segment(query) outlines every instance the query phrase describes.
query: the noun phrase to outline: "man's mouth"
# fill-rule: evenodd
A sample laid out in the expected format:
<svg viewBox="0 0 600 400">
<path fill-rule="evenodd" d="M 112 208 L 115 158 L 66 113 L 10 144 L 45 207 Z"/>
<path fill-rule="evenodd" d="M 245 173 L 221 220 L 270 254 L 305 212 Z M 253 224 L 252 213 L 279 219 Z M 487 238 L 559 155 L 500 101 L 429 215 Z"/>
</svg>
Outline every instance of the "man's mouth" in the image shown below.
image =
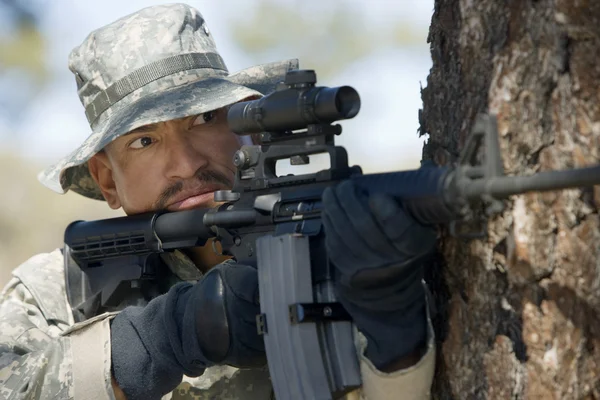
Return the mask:
<svg viewBox="0 0 600 400">
<path fill-rule="evenodd" d="M 196 194 L 190 195 L 184 198 L 169 205 L 167 208 L 168 211 L 178 211 L 211 206 L 214 200 L 214 192 L 220 188 L 215 187 L 213 188 L 209 188 L 206 190 L 201 191 Z"/>
</svg>

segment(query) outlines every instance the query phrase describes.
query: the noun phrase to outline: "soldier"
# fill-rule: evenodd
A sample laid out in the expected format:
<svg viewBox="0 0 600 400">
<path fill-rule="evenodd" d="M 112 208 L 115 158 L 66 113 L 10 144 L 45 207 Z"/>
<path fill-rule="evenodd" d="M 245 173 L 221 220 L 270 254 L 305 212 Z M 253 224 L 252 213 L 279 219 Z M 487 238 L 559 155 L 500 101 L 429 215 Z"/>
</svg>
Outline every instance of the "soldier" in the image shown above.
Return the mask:
<svg viewBox="0 0 600 400">
<path fill-rule="evenodd" d="M 32 257 L 14 271 L 0 298 L 0 397 L 14 399 L 161 399 L 269 399 L 273 397 L 262 339 L 256 332 L 255 317 L 259 312 L 256 269 L 216 255 L 208 247 L 160 254 L 173 282 L 149 302 L 141 297 L 110 311 L 97 309 L 82 315 L 71 307 L 68 294 L 78 290 L 65 283 L 68 267 L 61 250 Z M 233 103 L 268 94 L 290 69 L 299 68 L 296 59 L 268 64 L 229 74 L 200 12 L 182 4 L 148 7 L 92 32 L 68 59 L 92 133 L 77 150 L 40 174 L 40 182 L 60 194 L 72 190 L 86 197 L 105 201 L 113 210 L 122 207 L 127 215 L 162 209 L 175 210 L 216 206 L 211 196 L 215 190 L 231 188 L 234 172 L 232 156 L 245 140 L 228 130 L 225 110 Z M 365 195 L 346 182 L 324 192 L 324 225 L 327 249 L 340 277 L 337 288 L 340 300 L 355 321 L 363 386 L 346 398 L 385 399 L 429 398 L 435 355 L 422 277 L 437 237 L 434 230 L 414 222 L 391 197 Z"/>
</svg>

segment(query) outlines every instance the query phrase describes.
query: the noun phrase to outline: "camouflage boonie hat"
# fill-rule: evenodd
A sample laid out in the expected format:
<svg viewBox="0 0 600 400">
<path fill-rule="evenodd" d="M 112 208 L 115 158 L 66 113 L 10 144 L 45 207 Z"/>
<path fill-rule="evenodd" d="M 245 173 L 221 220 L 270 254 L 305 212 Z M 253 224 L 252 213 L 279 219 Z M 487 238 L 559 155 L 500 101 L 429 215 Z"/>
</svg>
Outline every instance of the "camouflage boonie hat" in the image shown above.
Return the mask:
<svg viewBox="0 0 600 400">
<path fill-rule="evenodd" d="M 71 190 L 89 198 L 105 200 L 89 173 L 87 161 L 114 139 L 140 126 L 204 113 L 238 102 L 250 96 L 261 96 L 274 90 L 277 84 L 283 80 L 287 71 L 298 68 L 298 61 L 294 59 L 251 67 L 230 75 L 200 12 L 184 4 L 171 4 L 145 8 L 118 20 L 91 33 L 82 44 L 70 53 L 69 68 L 74 73 L 80 99 L 84 107 L 92 132 L 79 148 L 38 175 L 39 181 L 49 188 L 61 194 Z"/>
</svg>

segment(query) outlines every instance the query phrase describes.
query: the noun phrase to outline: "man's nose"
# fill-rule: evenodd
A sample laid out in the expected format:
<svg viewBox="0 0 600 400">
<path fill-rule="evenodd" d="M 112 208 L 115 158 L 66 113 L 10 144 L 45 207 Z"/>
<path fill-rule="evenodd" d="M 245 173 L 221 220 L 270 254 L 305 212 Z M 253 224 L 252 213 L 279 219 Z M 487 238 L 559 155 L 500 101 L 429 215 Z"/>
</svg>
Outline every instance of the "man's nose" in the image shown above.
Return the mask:
<svg viewBox="0 0 600 400">
<path fill-rule="evenodd" d="M 168 142 L 167 149 L 167 167 L 169 178 L 174 179 L 185 179 L 193 177 L 198 170 L 208 165 L 208 158 L 198 150 L 191 139 L 191 135 L 187 132 L 171 132 Z"/>
</svg>

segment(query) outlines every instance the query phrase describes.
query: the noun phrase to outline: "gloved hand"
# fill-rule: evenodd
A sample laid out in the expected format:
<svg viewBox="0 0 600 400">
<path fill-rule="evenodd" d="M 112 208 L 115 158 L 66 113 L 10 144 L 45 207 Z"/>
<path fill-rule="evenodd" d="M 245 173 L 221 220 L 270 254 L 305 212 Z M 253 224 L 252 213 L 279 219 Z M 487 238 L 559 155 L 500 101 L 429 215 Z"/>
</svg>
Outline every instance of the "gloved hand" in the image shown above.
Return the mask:
<svg viewBox="0 0 600 400">
<path fill-rule="evenodd" d="M 333 188 L 327 188 L 323 195 L 323 219 L 328 255 L 338 274 L 336 287 L 339 300 L 352 317 L 357 327 L 367 338 L 367 348 L 365 354 L 377 368 L 381 369 L 402 357 L 410 354 L 424 345 L 427 336 L 426 301 L 422 279 L 428 256 L 434 252 L 437 234 L 434 228 L 421 225 L 406 213 L 395 199 L 385 195 L 368 195 L 348 180 Z"/>
<path fill-rule="evenodd" d="M 181 381 L 183 373 L 191 377 L 201 375 L 206 367 L 225 364 L 241 367 L 256 367 L 267 365 L 263 339 L 257 334 L 255 318 L 260 312 L 258 300 L 258 282 L 257 271 L 251 267 L 228 261 L 212 268 L 197 284 L 180 283 L 172 287 L 166 294 L 156 297 L 144 307 L 127 307 L 113 319 L 111 326 L 112 367 L 114 377 L 128 399 L 158 399 L 175 388 Z"/>
<path fill-rule="evenodd" d="M 190 306 L 190 316 L 186 315 L 177 322 L 191 330 L 195 329 L 197 340 L 206 365 L 225 364 L 241 368 L 258 367 L 266 364 L 266 357 L 263 338 L 257 334 L 256 317 L 260 312 L 258 282 L 258 276 L 255 268 L 229 261 L 212 268 L 190 291 L 189 298 L 183 300 L 186 304 L 186 314 Z"/>
</svg>

